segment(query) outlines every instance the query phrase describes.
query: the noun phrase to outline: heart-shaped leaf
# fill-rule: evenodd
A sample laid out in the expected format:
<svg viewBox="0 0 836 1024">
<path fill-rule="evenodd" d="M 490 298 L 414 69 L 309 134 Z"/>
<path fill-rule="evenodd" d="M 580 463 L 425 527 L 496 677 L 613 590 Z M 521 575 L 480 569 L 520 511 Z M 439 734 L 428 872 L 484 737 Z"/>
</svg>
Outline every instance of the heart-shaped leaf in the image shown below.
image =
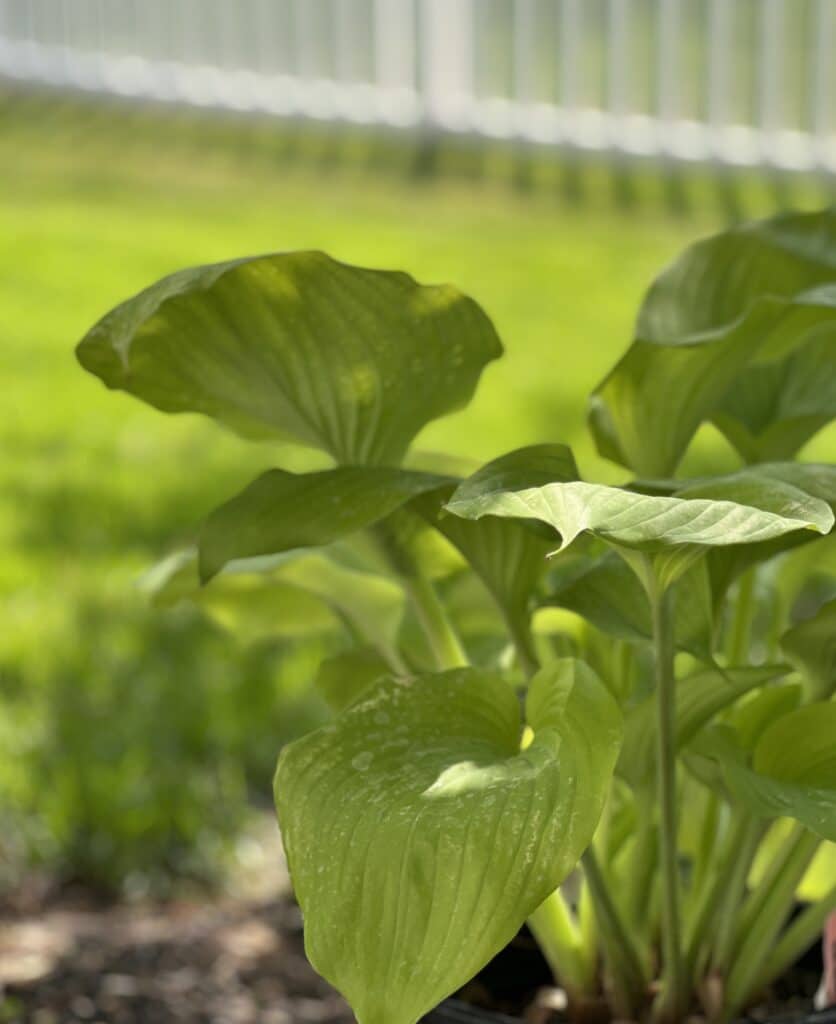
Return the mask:
<svg viewBox="0 0 836 1024">
<path fill-rule="evenodd" d="M 206 582 L 231 561 L 303 548 L 323 546 L 378 522 L 419 494 L 438 487 L 446 478 L 396 468 L 373 466 L 345 466 L 313 473 L 296 474 L 277 469 L 262 474 L 239 494 L 213 511 L 202 528 L 199 545 L 201 578 Z"/>
<path fill-rule="evenodd" d="M 814 616 L 802 622 L 784 634 L 781 640 L 781 648 L 785 655 L 809 682 L 813 696 L 818 699 L 825 699 L 836 693 L 836 599 L 824 604 Z"/>
<path fill-rule="evenodd" d="M 283 436 L 327 451 L 341 464 L 397 464 L 414 436 L 427 423 L 468 403 L 484 366 L 502 353 L 495 329 L 477 304 L 450 286 L 420 286 L 407 274 L 363 269 L 340 263 L 317 251 L 266 255 L 180 271 L 162 280 L 111 311 L 90 330 L 77 349 L 80 363 L 111 387 L 126 390 L 165 412 L 202 412 L 245 434 Z"/>
<path fill-rule="evenodd" d="M 825 840 L 836 841 L 836 703 L 820 702 L 803 706 L 774 719 L 759 736 L 749 758 L 744 745 L 732 729 L 715 727 L 698 745 L 701 754 L 715 759 L 720 765 L 728 788 L 736 799 L 754 813 L 763 817 L 792 817 Z"/>
<path fill-rule="evenodd" d="M 288 746 L 281 755 L 275 785 L 278 814 L 295 890 L 304 914 L 306 950 L 313 965 L 348 998 L 361 1024 L 411 1024 L 466 981 L 511 939 L 524 920 L 565 878 L 592 837 L 604 802 L 620 739 L 620 713 L 602 683 L 583 665 L 565 660 L 550 667 L 532 681 L 527 714 L 536 736 L 530 746 L 521 751 L 519 705 L 513 689 L 499 676 L 467 668 L 405 682 L 387 681 L 345 711 L 335 723 Z"/>
<path fill-rule="evenodd" d="M 728 669 L 707 669 L 686 677 L 678 682 L 676 701 L 676 723 L 677 749 L 682 748 L 721 711 L 733 704 L 744 695 L 786 674 L 785 666 L 760 666 Z M 655 694 L 631 708 L 625 717 L 624 740 L 618 764 L 618 772 L 634 785 L 645 785 L 652 781 L 655 762 L 656 722 L 657 711 Z"/>
<path fill-rule="evenodd" d="M 741 373 L 754 363 L 786 358 L 795 348 L 825 334 L 833 342 L 836 323 L 836 211 L 811 214 L 786 214 L 766 221 L 740 225 L 690 247 L 651 287 L 640 311 L 631 348 L 593 393 L 589 424 L 602 454 L 647 476 L 672 474 L 699 425 L 721 407 L 728 417 L 729 393 Z M 780 403 L 769 421 L 781 424 Z M 822 393 L 832 387 L 830 378 L 820 381 Z"/>
</svg>

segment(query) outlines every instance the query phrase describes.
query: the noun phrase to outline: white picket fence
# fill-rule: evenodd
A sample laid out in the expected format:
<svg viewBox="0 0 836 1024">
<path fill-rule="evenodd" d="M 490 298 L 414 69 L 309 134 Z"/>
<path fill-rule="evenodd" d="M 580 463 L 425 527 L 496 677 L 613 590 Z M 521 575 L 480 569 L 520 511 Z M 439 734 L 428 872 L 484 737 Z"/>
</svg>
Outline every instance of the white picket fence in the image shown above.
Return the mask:
<svg viewBox="0 0 836 1024">
<path fill-rule="evenodd" d="M 0 75 L 15 81 L 121 96 L 337 123 L 344 122 L 417 132 L 516 140 L 522 146 L 564 147 L 609 154 L 615 159 L 641 158 L 836 174 L 836 0 L 0 0 Z"/>
</svg>

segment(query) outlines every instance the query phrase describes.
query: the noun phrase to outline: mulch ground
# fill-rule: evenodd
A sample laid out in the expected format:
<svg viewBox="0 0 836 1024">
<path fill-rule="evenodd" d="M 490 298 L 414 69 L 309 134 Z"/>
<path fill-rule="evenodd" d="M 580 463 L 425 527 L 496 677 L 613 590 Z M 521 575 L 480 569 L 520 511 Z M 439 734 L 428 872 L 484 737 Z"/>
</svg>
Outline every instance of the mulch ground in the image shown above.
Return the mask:
<svg viewBox="0 0 836 1024">
<path fill-rule="evenodd" d="M 313 972 L 304 957 L 300 914 L 288 896 L 264 901 L 229 900 L 211 906 L 179 903 L 162 906 L 117 906 L 106 908 L 60 905 L 31 917 L 0 923 L 0 1020 L 5 1024 L 233 1024 L 351 1024 L 353 1018 L 341 998 Z"/>
</svg>

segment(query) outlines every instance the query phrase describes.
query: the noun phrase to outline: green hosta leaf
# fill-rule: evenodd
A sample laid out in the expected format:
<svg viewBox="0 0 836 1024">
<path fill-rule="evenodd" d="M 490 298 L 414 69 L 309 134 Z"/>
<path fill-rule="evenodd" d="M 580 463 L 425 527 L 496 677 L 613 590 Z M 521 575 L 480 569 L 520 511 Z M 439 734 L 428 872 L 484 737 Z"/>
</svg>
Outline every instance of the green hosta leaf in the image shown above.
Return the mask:
<svg viewBox="0 0 836 1024">
<path fill-rule="evenodd" d="M 620 639 L 636 642 L 649 642 L 652 637 L 651 615 L 646 596 L 637 576 L 618 555 L 611 551 L 589 562 L 584 571 L 569 579 L 567 583 L 550 593 L 546 603 L 571 610 L 591 622 L 595 627 Z M 713 660 L 713 609 L 708 574 L 704 563 L 700 562 L 688 569 L 674 585 L 676 596 L 674 603 L 676 647 L 688 651 L 704 662 Z"/>
<path fill-rule="evenodd" d="M 785 655 L 810 683 L 813 695 L 818 699 L 830 697 L 836 690 L 836 599 L 823 605 L 813 617 L 800 623 L 783 635 L 781 642 L 781 648 Z"/>
<path fill-rule="evenodd" d="M 166 412 L 202 412 L 246 434 L 283 436 L 328 451 L 339 463 L 396 464 L 417 432 L 428 422 L 467 404 L 485 365 L 501 354 L 501 346 L 491 323 L 476 303 L 450 286 L 420 286 L 407 274 L 363 269 L 340 263 L 319 252 L 294 252 L 262 256 L 180 271 L 162 280 L 111 311 L 90 330 L 77 349 L 80 363 L 112 388 L 124 389 Z"/>
<path fill-rule="evenodd" d="M 737 500 L 745 504 L 749 501 L 776 514 L 791 517 L 799 510 L 810 508 L 810 498 L 815 499 L 824 518 L 819 517 L 820 532 L 827 534 L 826 515 L 820 504 L 828 505 L 832 513 L 836 505 L 836 467 L 824 464 L 772 463 L 711 480 L 696 482 L 678 490 L 677 495 L 685 497 L 711 497 L 720 489 L 725 493 L 734 492 Z M 721 603 L 730 585 L 746 570 L 792 548 L 816 539 L 817 534 L 807 530 L 785 533 L 756 543 L 748 542 L 708 554 L 708 563 L 714 601 L 718 607 Z"/>
<path fill-rule="evenodd" d="M 810 497 L 826 504 L 836 511 L 836 465 L 801 463 L 766 463 L 722 476 L 684 481 L 677 480 L 638 482 L 630 486 L 642 492 L 668 494 L 684 497 L 728 497 L 745 504 L 749 502 L 780 515 L 793 515 L 797 508 L 806 507 Z M 787 550 L 816 539 L 817 534 L 809 531 L 797 531 L 759 542 L 749 542 L 728 546 L 707 555 L 714 603 L 719 606 L 730 586 L 738 576 L 751 567 L 766 561 Z"/>
<path fill-rule="evenodd" d="M 800 707 L 773 721 L 760 735 L 749 758 L 731 729 L 716 729 L 701 746 L 703 754 L 712 757 L 720 764 L 727 786 L 735 798 L 760 817 L 792 817 L 825 840 L 836 841 L 836 703 L 824 702 Z"/>
<path fill-rule="evenodd" d="M 739 744 L 748 753 L 752 752 L 763 733 L 773 721 L 796 710 L 801 704 L 803 695 L 800 687 L 795 681 L 772 686 L 756 694 L 733 709 L 728 716 L 729 723 L 734 730 Z"/>
<path fill-rule="evenodd" d="M 520 448 L 499 457 L 484 465 L 460 484 L 457 493 L 457 498 L 465 502 L 498 493 L 525 490 L 561 481 L 575 481 L 579 479 L 579 472 L 570 447 L 559 444 L 542 444 Z"/>
<path fill-rule="evenodd" d="M 276 575 L 260 571 L 258 565 L 240 564 L 221 574 L 207 587 L 200 586 L 197 550 L 192 548 L 171 555 L 145 575 L 141 585 L 151 596 L 153 603 L 160 607 L 170 607 L 185 601 L 195 604 L 212 620 L 243 642 L 251 642 L 269 638 L 292 638 L 339 631 L 340 621 L 324 601 L 280 580 Z"/>
<path fill-rule="evenodd" d="M 490 518 L 475 522 L 443 514 L 441 506 L 452 497 L 454 487 L 449 485 L 418 499 L 413 506 L 458 549 L 484 583 L 500 608 L 524 658 L 531 664 L 535 662 L 529 627 L 532 596 L 546 569 L 546 557 L 555 542 L 543 538 L 519 523 Z M 561 479 L 577 479 L 578 471 L 569 449 L 561 445 L 538 445 L 516 450 L 488 463 L 461 485 L 458 491 L 472 497 L 491 492 L 495 489 L 531 487 L 543 482 Z"/>
<path fill-rule="evenodd" d="M 197 568 L 197 550 L 188 549 L 167 559 L 147 575 L 144 586 L 153 594 L 154 602 L 164 607 L 186 599 L 196 603 L 235 632 L 245 636 L 259 628 L 261 635 L 281 636 L 298 630 L 303 623 L 311 631 L 341 622 L 359 642 L 373 645 L 393 667 L 400 667 L 397 649 L 405 602 L 401 587 L 392 580 L 338 560 L 334 547 L 324 552 L 294 551 L 281 556 L 246 559 L 230 563 L 206 585 L 201 585 Z M 247 606 L 237 604 L 235 622 L 228 621 L 229 607 L 235 602 L 239 587 L 245 587 L 248 594 Z M 278 613 L 274 590 L 289 597 L 285 607 L 291 618 L 287 624 Z M 215 615 L 218 608 L 226 610 L 226 615 Z"/>
<path fill-rule="evenodd" d="M 784 360 L 750 367 L 737 378 L 723 401 L 713 414 L 713 420 L 748 463 L 755 463 L 792 458 L 805 443 L 836 416 L 836 328 L 828 319 L 826 335 L 814 339 L 796 349 Z"/>
<path fill-rule="evenodd" d="M 286 561 L 278 571 L 279 578 L 317 596 L 336 612 L 360 641 L 373 645 L 393 667 L 401 667 L 398 652 L 398 637 L 404 613 L 405 600 L 402 588 L 394 581 L 374 573 L 342 565 L 324 553 L 303 553 Z"/>
<path fill-rule="evenodd" d="M 553 544 L 516 523 L 493 519 L 472 523 L 448 516 L 443 516 L 434 524 L 463 555 L 483 582 L 501 610 L 510 631 L 529 665 L 535 661 L 530 635 L 531 602 L 539 580 L 543 577 L 547 564 L 546 557 Z M 453 492 L 449 488 L 441 501 Z"/>
<path fill-rule="evenodd" d="M 754 364 L 783 358 L 816 337 L 834 338 L 836 320 L 836 213 L 828 211 L 816 214 L 787 214 L 770 220 L 738 226 L 690 247 L 651 287 L 640 311 L 631 348 L 594 392 L 589 416 L 600 452 L 644 475 L 672 474 L 700 423 L 736 401 L 730 390 L 744 371 Z M 795 428 L 783 423 L 780 403 L 775 409 L 776 435 Z M 832 387 L 830 379 L 819 381 L 822 393 Z M 790 420 L 798 415 L 790 408 Z"/>
<path fill-rule="evenodd" d="M 745 488 L 732 484 L 713 487 L 712 498 L 686 498 L 639 494 L 619 488 L 582 482 L 568 482 L 517 491 L 489 493 L 470 498 L 455 493 L 447 506 L 448 510 L 464 518 L 475 519 L 488 515 L 537 520 L 551 526 L 561 534 L 563 549 L 584 531 L 589 532 L 619 548 L 653 554 L 672 549 L 698 549 L 764 541 L 800 529 L 808 529 L 826 533 L 833 526 L 833 513 L 827 505 L 818 499 L 803 495 L 791 507 L 782 501 L 774 501 L 770 486 L 764 483 L 759 490 L 748 482 Z M 749 503 L 757 500 L 768 507 L 762 508 L 735 500 L 739 496 Z"/>
<path fill-rule="evenodd" d="M 770 723 L 800 707 L 802 695 L 801 687 L 794 683 L 777 683 L 758 691 L 726 712 L 722 726 L 710 726 L 698 732 L 693 740 L 682 752 L 685 763 L 693 775 L 711 789 L 729 794 L 717 755 L 718 750 L 722 756 L 724 744 L 743 752 L 740 756 L 748 757 L 760 736 Z"/>
<path fill-rule="evenodd" d="M 314 683 L 334 712 L 342 711 L 353 703 L 373 684 L 390 674 L 390 666 L 377 650 L 371 647 L 358 647 L 322 660 Z"/>
<path fill-rule="evenodd" d="M 520 714 L 514 691 L 501 677 L 469 668 L 403 682 L 388 680 L 342 714 L 335 724 L 287 746 L 280 757 L 275 786 L 278 813 L 294 887 L 305 917 L 306 950 L 313 965 L 349 999 L 361 1024 L 411 1024 L 467 980 L 511 939 L 524 920 L 567 875 L 592 837 L 605 799 L 621 733 L 617 707 L 602 684 L 582 665 L 562 661 L 533 680 L 527 714 L 536 733 L 532 745 L 520 751 Z"/>
<path fill-rule="evenodd" d="M 302 548 L 323 546 L 378 522 L 419 494 L 439 486 L 445 478 L 395 468 L 368 466 L 347 466 L 313 473 L 296 474 L 277 469 L 262 474 L 238 495 L 212 512 L 202 530 L 200 538 L 200 572 L 203 580 L 210 580 L 227 562 Z"/>
<path fill-rule="evenodd" d="M 748 693 L 785 674 L 787 670 L 782 665 L 720 670 L 712 669 L 698 672 L 679 681 L 677 685 L 676 711 L 677 723 L 677 747 L 681 748 L 688 744 L 700 730 L 720 712 Z M 652 781 L 655 761 L 656 715 L 656 697 L 652 695 L 628 711 L 625 720 L 624 740 L 618 766 L 619 773 L 635 785 L 648 784 Z"/>
</svg>

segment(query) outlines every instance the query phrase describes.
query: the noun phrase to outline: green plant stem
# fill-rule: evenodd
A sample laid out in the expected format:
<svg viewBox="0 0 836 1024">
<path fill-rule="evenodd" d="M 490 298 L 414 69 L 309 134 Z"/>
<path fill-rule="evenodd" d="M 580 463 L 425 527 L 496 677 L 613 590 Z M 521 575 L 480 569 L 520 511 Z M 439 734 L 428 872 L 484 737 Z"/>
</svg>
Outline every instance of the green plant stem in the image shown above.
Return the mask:
<svg viewBox="0 0 836 1024">
<path fill-rule="evenodd" d="M 427 638 L 439 669 L 463 667 L 469 664 L 467 656 L 455 631 L 451 624 L 430 580 L 420 573 L 416 573 L 407 577 L 405 582 L 406 588 L 422 628 Z"/>
<path fill-rule="evenodd" d="M 720 820 L 721 805 L 716 792 L 708 790 L 701 829 L 700 842 L 696 865 L 694 883 L 695 891 L 702 892 L 712 869 Z"/>
<path fill-rule="evenodd" d="M 627 699 L 632 691 L 633 685 L 633 676 L 635 661 L 635 651 L 632 643 L 625 641 L 618 641 L 614 644 L 613 659 L 613 676 L 619 699 L 623 701 Z"/>
<path fill-rule="evenodd" d="M 686 929 L 684 958 L 686 976 L 693 988 L 701 972 L 700 955 L 707 942 L 708 930 L 713 924 L 718 909 L 721 905 L 740 847 L 744 843 L 750 820 L 742 814 L 732 820 L 720 848 L 712 862 L 693 909 Z"/>
<path fill-rule="evenodd" d="M 653 803 L 648 798 L 651 794 L 644 792 L 635 794 L 638 805 L 638 819 L 636 823 L 634 844 L 630 855 L 629 874 L 629 886 L 625 899 L 627 910 L 626 917 L 631 923 L 634 933 L 639 932 L 646 943 L 650 943 L 652 917 L 648 911 L 658 860 L 658 850 L 659 844 L 658 829 L 654 820 Z"/>
<path fill-rule="evenodd" d="M 767 956 L 751 987 L 751 993 L 761 991 L 791 968 L 821 934 L 829 915 L 836 909 L 836 883 L 826 895 L 803 911 L 786 931 L 774 948 Z"/>
<path fill-rule="evenodd" d="M 528 919 L 528 924 L 546 960 L 572 1003 L 578 1003 L 593 993 L 595 988 L 595 966 L 583 956 L 583 942 L 578 925 L 560 890 L 556 890 Z"/>
<path fill-rule="evenodd" d="M 589 885 L 586 875 L 581 873 L 580 888 L 577 903 L 577 914 L 581 945 L 580 954 L 587 965 L 588 970 L 597 976 L 599 943 L 598 928 Z"/>
<path fill-rule="evenodd" d="M 626 925 L 613 898 L 593 847 L 589 847 L 582 858 L 582 865 L 598 923 L 598 930 L 612 978 L 614 993 L 620 1013 L 633 1017 L 641 1003 L 646 987 L 646 979 L 641 957 L 631 932 Z"/>
<path fill-rule="evenodd" d="M 732 666 L 742 665 L 748 661 L 751 628 L 755 610 L 755 569 L 749 569 L 739 579 L 737 599 L 735 606 L 727 650 L 728 663 Z"/>
<path fill-rule="evenodd" d="M 775 888 L 780 885 L 781 877 L 785 874 L 787 865 L 795 858 L 799 846 L 808 834 L 807 830 L 799 823 L 795 822 L 781 843 L 779 848 L 758 883 L 753 889 L 742 910 L 740 917 L 740 927 L 741 933 L 750 931 L 758 917 L 762 914 L 764 905 Z"/>
<path fill-rule="evenodd" d="M 728 1020 L 743 1008 L 756 991 L 754 987 L 761 967 L 792 907 L 796 891 L 820 843 L 819 838 L 797 825 L 784 845 L 778 859 L 777 869 L 769 872 L 766 878 L 751 894 L 737 933 L 739 942 L 735 958 L 727 975 L 721 1019 Z"/>
<path fill-rule="evenodd" d="M 678 828 L 676 798 L 676 724 L 672 595 L 670 589 L 663 589 L 656 585 L 650 593 L 655 657 L 657 722 L 657 791 L 660 820 L 659 839 L 659 857 L 661 872 L 663 965 L 662 970 L 662 988 L 653 1012 L 658 1020 L 671 1021 L 678 1019 L 684 1009 L 685 999 L 684 973 L 681 946 L 679 895 L 679 874 L 677 848 Z"/>
<path fill-rule="evenodd" d="M 732 829 L 732 839 L 723 873 L 722 895 L 717 907 L 718 913 L 711 967 L 718 972 L 722 972 L 730 961 L 735 948 L 739 911 L 746 892 L 746 883 L 758 846 L 765 832 L 765 826 L 762 821 L 750 819 L 748 815 L 740 814 L 737 826 Z"/>
<path fill-rule="evenodd" d="M 535 648 L 530 628 L 514 622 L 511 617 L 506 615 L 504 618 L 520 667 L 527 678 L 533 676 L 540 667 Z"/>
</svg>

